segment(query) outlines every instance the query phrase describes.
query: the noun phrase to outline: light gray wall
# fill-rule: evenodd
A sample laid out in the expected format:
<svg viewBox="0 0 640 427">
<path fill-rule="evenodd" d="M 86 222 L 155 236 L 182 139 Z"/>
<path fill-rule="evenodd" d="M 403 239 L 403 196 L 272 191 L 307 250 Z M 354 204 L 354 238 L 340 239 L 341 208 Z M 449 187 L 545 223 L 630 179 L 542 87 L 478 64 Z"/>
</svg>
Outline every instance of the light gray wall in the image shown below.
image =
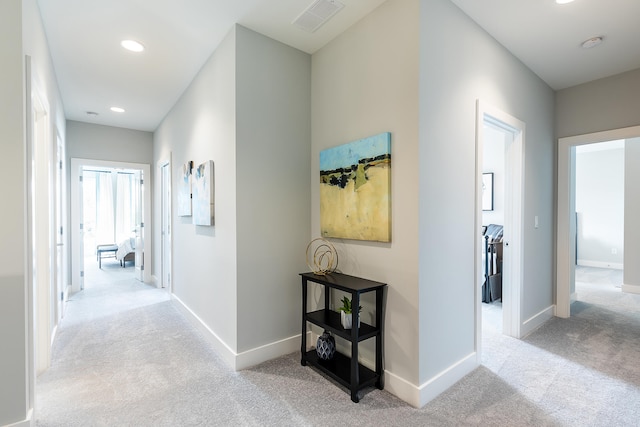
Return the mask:
<svg viewBox="0 0 640 427">
<path fill-rule="evenodd" d="M 23 73 L 21 0 L 3 0 L 0 4 L 0 26 L 2 33 L 0 40 L 0 56 L 2 63 L 0 70 L 0 142 L 2 149 L 3 166 L 0 170 L 0 178 L 3 183 L 3 202 L 12 209 L 3 209 L 0 214 L 1 219 L 0 224 L 2 240 L 9 243 L 0 247 L 0 287 L 3 291 L 3 298 L 0 298 L 0 336 L 2 340 L 3 351 L 0 375 L 0 425 L 6 425 L 26 419 L 28 407 L 26 400 L 28 386 L 25 377 L 28 373 L 26 347 L 27 340 L 26 329 L 27 314 L 26 307 L 25 234 L 26 226 L 25 191 L 26 185 L 24 153 L 25 148 L 23 94 L 24 90 Z"/>
<path fill-rule="evenodd" d="M 623 147 L 612 149 L 604 149 L 597 151 L 582 151 L 580 146 L 576 148 L 576 211 L 578 215 L 577 244 L 577 252 L 578 264 L 597 267 L 622 266 L 624 249 L 625 169 L 625 156 Z M 613 255 L 612 248 L 618 253 Z"/>
<path fill-rule="evenodd" d="M 640 119 L 638 112 L 640 108 L 640 69 L 636 70 L 558 91 L 556 95 L 556 136 L 559 138 L 639 125 Z"/>
<path fill-rule="evenodd" d="M 2 210 L 0 225 L 2 240 L 9 243 L 0 250 L 0 286 L 3 290 L 3 297 L 0 303 L 0 336 L 2 340 L 2 362 L 0 366 L 0 426 L 26 420 L 33 403 L 28 397 L 30 393 L 29 375 L 33 368 L 26 350 L 29 337 L 28 309 L 26 267 L 27 240 L 26 233 L 26 207 L 27 183 L 25 157 L 26 142 L 24 113 L 26 109 L 25 90 L 26 85 L 25 54 L 31 58 L 32 71 L 49 108 L 49 132 L 54 142 L 56 133 L 64 138 L 65 132 L 64 113 L 39 14 L 35 0 L 3 0 L 0 4 L 0 59 L 0 142 L 2 149 L 3 166 L 0 170 L 0 178 L 5 184 L 2 191 L 3 203 L 12 208 Z"/>
<path fill-rule="evenodd" d="M 300 334 L 300 310 L 301 290 L 299 273 L 307 271 L 304 254 L 310 232 L 310 200 L 308 162 L 310 157 L 311 119 L 311 56 L 240 26 L 236 26 L 236 179 L 238 276 L 238 352 L 244 351 Z"/>
<path fill-rule="evenodd" d="M 172 203 L 173 207 L 172 230 L 173 257 L 172 292 L 194 313 L 233 351 L 237 350 L 237 255 L 236 160 L 236 65 L 236 32 L 234 28 L 225 38 L 154 133 L 154 163 L 172 156 Z M 214 173 L 215 225 L 211 227 L 193 226 L 191 217 L 180 217 L 176 215 L 177 199 L 177 183 L 181 175 L 182 165 L 188 161 L 194 161 L 196 165 L 207 160 L 214 160 Z M 160 224 L 160 198 L 156 191 L 154 218 L 156 223 Z M 155 275 L 160 276 L 160 249 L 156 245 Z M 156 229 L 155 241 L 158 246 L 161 240 Z"/>
<path fill-rule="evenodd" d="M 391 182 L 392 206 L 392 243 L 380 243 L 345 240 L 333 240 L 339 255 L 339 270 L 348 274 L 388 283 L 386 311 L 385 354 L 385 371 L 417 386 L 418 334 L 418 243 L 416 231 L 418 227 L 418 100 L 418 0 L 389 0 L 312 56 L 312 140 L 310 165 L 312 226 L 310 238 L 320 237 L 319 198 L 319 151 L 383 132 L 391 132 L 392 171 Z M 363 317 L 373 313 L 373 307 L 364 300 Z M 367 341 L 363 348 L 364 357 L 373 358 Z"/>
<path fill-rule="evenodd" d="M 495 127 L 485 125 L 484 134 L 483 157 L 483 173 L 493 173 L 493 211 L 483 211 L 482 216 L 483 216 L 482 223 L 484 225 L 493 224 L 504 225 L 505 183 L 505 150 L 506 146 L 505 139 L 505 133 L 496 129 Z"/>
<path fill-rule="evenodd" d="M 153 164 L 153 133 L 142 131 L 107 126 L 75 121 L 67 121 L 67 159 L 75 158 L 148 164 Z"/>
<path fill-rule="evenodd" d="M 640 286 L 640 248 L 640 223 L 637 218 L 640 218 L 640 197 L 638 197 L 640 190 L 640 138 L 634 138 L 625 140 L 625 197 L 624 220 L 625 235 L 624 238 L 624 276 L 623 281 L 625 285 Z"/>
<path fill-rule="evenodd" d="M 554 92 L 542 81 L 448 0 L 421 0 L 420 145 L 420 192 L 420 381 L 425 382 L 436 377 L 474 352 L 475 319 L 474 276 L 474 258 L 475 136 L 476 99 L 481 100 L 525 122 L 524 213 L 523 257 L 524 261 L 521 322 L 553 305 L 554 213 Z M 536 214 L 540 220 L 539 230 L 533 227 Z"/>
<path fill-rule="evenodd" d="M 310 145 L 310 59 L 308 55 L 236 25 L 209 60 L 155 133 L 155 162 L 171 155 L 173 163 L 173 184 L 177 182 L 181 165 L 192 159 L 196 164 L 213 159 L 215 174 L 215 225 L 211 227 L 194 227 L 189 217 L 173 217 L 173 293 L 193 312 L 235 353 L 241 353 L 298 335 L 300 323 L 300 272 L 305 271 L 304 252 L 309 234 L 309 187 L 308 164 Z M 175 206 L 177 194 L 174 190 L 172 197 Z"/>
</svg>

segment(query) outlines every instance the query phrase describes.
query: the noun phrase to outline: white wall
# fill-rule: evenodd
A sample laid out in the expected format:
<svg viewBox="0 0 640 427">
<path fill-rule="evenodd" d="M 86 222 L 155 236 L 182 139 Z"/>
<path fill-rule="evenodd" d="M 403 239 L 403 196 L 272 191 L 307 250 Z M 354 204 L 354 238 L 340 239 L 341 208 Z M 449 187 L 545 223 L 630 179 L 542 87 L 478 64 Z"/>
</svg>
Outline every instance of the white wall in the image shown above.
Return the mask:
<svg viewBox="0 0 640 427">
<path fill-rule="evenodd" d="M 448 0 L 422 0 L 421 5 L 420 66 L 420 192 L 420 322 L 420 383 L 423 387 L 422 403 L 452 382 L 474 367 L 468 362 L 475 356 L 475 337 L 474 258 L 475 145 L 475 123 L 477 98 L 526 123 L 524 148 L 525 172 L 523 256 L 524 260 L 521 323 L 553 306 L 554 166 L 554 93 L 548 86 Z M 541 226 L 534 230 L 534 218 L 537 214 Z"/>
<path fill-rule="evenodd" d="M 577 242 L 577 251 L 578 265 L 597 267 L 622 268 L 624 251 L 625 165 L 624 146 L 615 145 L 617 148 L 606 149 L 607 143 L 576 147 L 576 211 L 578 215 Z"/>
<path fill-rule="evenodd" d="M 501 131 L 492 126 L 485 125 L 484 130 L 483 159 L 483 173 L 493 173 L 493 211 L 482 211 L 482 224 L 487 225 L 491 224 L 504 225 L 505 187 L 505 154 L 506 144 L 504 131 Z"/>
<path fill-rule="evenodd" d="M 0 4 L 0 56 L 2 64 L 0 68 L 0 139 L 2 146 L 3 167 L 0 171 L 0 180 L 10 184 L 3 187 L 3 202 L 12 209 L 2 210 L 0 225 L 3 241 L 12 242 L 0 250 L 0 286 L 4 291 L 0 309 L 0 335 L 3 341 L 3 352 L 0 372 L 0 425 L 23 421 L 28 422 L 31 418 L 33 388 L 29 376 L 33 374 L 33 361 L 28 354 L 27 347 L 29 339 L 29 304 L 27 286 L 26 196 L 27 192 L 25 153 L 26 148 L 25 121 L 25 54 L 31 57 L 33 75 L 37 76 L 39 87 L 49 106 L 49 127 L 47 131 L 53 142 L 57 132 L 64 138 L 65 132 L 64 114 L 39 14 L 35 0 L 3 0 Z"/>
<path fill-rule="evenodd" d="M 391 243 L 380 243 L 345 240 L 333 240 L 339 255 L 339 270 L 344 273 L 388 283 L 387 293 L 385 335 L 385 370 L 387 379 L 385 389 L 410 401 L 418 383 L 418 303 L 418 171 L 421 166 L 418 160 L 418 78 L 419 4 L 417 0 L 388 0 L 359 22 L 314 54 L 312 58 L 312 113 L 311 180 L 311 239 L 320 236 L 319 202 L 319 151 L 383 132 L 391 132 L 391 156 L 392 232 Z M 363 356 L 371 359 L 371 343 L 366 342 Z M 363 315 L 374 309 L 365 300 Z M 436 246 L 441 237 L 439 233 L 429 240 Z"/>
<path fill-rule="evenodd" d="M 624 241 L 624 265 L 623 290 L 636 293 L 640 293 L 640 264 L 638 261 L 640 258 L 640 224 L 638 220 L 640 217 L 640 199 L 638 196 L 640 189 L 640 138 L 633 138 L 625 140 L 625 192 L 624 225 L 625 232 Z"/>
<path fill-rule="evenodd" d="M 238 353 L 300 334 L 301 279 L 297 274 L 307 270 L 304 253 L 308 240 L 310 225 L 310 200 L 308 166 L 310 156 L 311 110 L 310 86 L 311 78 L 311 59 L 309 55 L 284 45 L 241 26 L 236 26 L 236 130 L 236 179 L 238 274 Z"/>
<path fill-rule="evenodd" d="M 154 164 L 172 154 L 172 204 L 173 208 L 172 228 L 173 260 L 172 278 L 173 294 L 202 321 L 230 352 L 237 352 L 237 245 L 236 241 L 237 227 L 236 190 L 237 173 L 235 144 L 236 138 L 236 107 L 235 103 L 236 79 L 236 34 L 234 28 L 223 41 L 205 64 L 191 84 L 154 133 Z M 180 217 L 176 215 L 177 197 L 177 181 L 181 175 L 182 165 L 188 161 L 193 161 L 197 164 L 212 159 L 214 163 L 215 213 L 215 225 L 211 227 L 193 226 L 191 217 Z M 156 197 L 154 216 L 156 223 L 160 223 L 160 197 Z M 155 275 L 159 276 L 160 252 L 158 245 L 155 251 Z M 157 245 L 161 242 L 156 229 L 154 239 Z"/>
<path fill-rule="evenodd" d="M 156 131 L 154 138 L 155 162 L 172 157 L 174 190 L 172 194 L 175 207 L 177 197 L 176 184 L 182 164 L 192 159 L 195 163 L 213 159 L 215 174 L 215 226 L 196 228 L 188 217 L 173 216 L 173 292 L 193 318 L 197 317 L 208 335 L 232 367 L 240 368 L 298 349 L 300 341 L 300 273 L 305 269 L 304 252 L 309 234 L 309 185 L 308 166 L 310 139 L 310 59 L 308 55 L 236 25 L 204 66 L 193 82 Z M 156 216 L 161 210 L 156 202 Z"/>
</svg>

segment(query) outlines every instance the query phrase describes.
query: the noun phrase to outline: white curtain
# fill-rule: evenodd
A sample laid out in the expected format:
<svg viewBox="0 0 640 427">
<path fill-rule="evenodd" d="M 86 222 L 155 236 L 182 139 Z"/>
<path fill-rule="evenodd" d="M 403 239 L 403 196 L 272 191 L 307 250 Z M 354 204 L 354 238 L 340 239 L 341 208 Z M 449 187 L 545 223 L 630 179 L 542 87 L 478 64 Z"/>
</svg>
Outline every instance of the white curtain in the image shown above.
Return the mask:
<svg viewBox="0 0 640 427">
<path fill-rule="evenodd" d="M 111 244 L 115 243 L 114 228 L 114 200 L 112 174 L 111 172 L 98 172 L 96 182 L 96 228 L 95 232 L 96 240 L 96 244 Z"/>
<path fill-rule="evenodd" d="M 134 175 L 130 173 L 117 173 L 116 198 L 116 243 L 120 243 L 126 239 L 134 236 L 135 220 L 135 206 L 133 190 L 134 179 Z"/>
</svg>

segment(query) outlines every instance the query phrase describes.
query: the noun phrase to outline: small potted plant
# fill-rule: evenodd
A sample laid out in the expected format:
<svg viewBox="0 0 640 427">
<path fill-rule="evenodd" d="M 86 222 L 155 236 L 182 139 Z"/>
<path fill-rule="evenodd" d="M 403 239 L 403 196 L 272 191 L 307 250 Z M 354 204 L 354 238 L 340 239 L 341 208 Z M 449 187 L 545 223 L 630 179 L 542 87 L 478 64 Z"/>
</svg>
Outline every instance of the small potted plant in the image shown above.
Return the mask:
<svg viewBox="0 0 640 427">
<path fill-rule="evenodd" d="M 352 301 L 345 296 L 342 300 L 343 306 L 338 308 L 341 313 L 341 323 L 344 329 L 352 329 L 352 311 L 353 313 L 352 305 Z M 362 306 L 358 306 L 358 317 L 357 315 L 358 322 L 358 329 L 360 326 L 360 321 L 359 314 L 362 309 Z"/>
</svg>

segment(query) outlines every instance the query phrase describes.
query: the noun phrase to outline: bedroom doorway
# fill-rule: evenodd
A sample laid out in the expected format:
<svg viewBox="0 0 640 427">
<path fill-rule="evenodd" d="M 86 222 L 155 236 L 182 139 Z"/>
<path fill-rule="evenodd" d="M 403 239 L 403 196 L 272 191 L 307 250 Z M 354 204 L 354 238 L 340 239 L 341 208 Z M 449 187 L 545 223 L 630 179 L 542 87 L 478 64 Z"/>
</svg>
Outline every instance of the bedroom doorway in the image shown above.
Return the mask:
<svg viewBox="0 0 640 427">
<path fill-rule="evenodd" d="M 625 140 L 625 147 L 630 143 L 625 150 L 625 158 L 629 154 L 636 158 L 640 157 L 640 126 L 632 127 L 562 138 L 558 140 L 557 222 L 556 261 L 557 265 L 556 288 L 556 316 L 566 318 L 570 317 L 571 304 L 575 290 L 577 253 L 576 248 L 577 233 L 576 202 L 576 147 L 581 146 L 615 140 Z M 627 237 L 639 235 L 639 227 L 632 221 L 625 221 L 624 228 L 624 268 L 622 292 L 640 293 L 640 285 L 633 285 L 640 281 L 640 268 L 635 267 L 633 262 L 625 262 L 628 259 L 637 259 L 637 255 L 640 251 L 635 243 L 637 239 Z M 625 198 L 624 213 L 624 218 L 636 218 L 640 209 L 637 203 Z M 636 173 L 637 168 L 625 168 L 625 182 L 634 183 L 638 181 Z"/>
<path fill-rule="evenodd" d="M 150 165 L 130 163 L 80 159 L 71 159 L 72 233 L 72 293 L 84 289 L 87 269 L 94 269 L 97 273 L 107 267 L 114 273 L 122 274 L 124 269 L 129 269 L 137 279 L 146 282 L 151 282 L 150 269 L 145 269 L 145 248 L 151 248 L 151 236 L 146 230 L 150 221 L 150 192 L 145 190 L 145 178 L 150 176 Z M 124 197 L 114 197 L 117 193 Z M 127 205 L 133 206 L 128 210 Z"/>
<path fill-rule="evenodd" d="M 477 341 L 475 346 L 479 351 L 482 327 L 482 297 L 486 268 L 491 273 L 500 272 L 502 311 L 495 316 L 502 333 L 517 338 L 521 337 L 520 319 L 522 286 L 523 259 L 522 254 L 524 170 L 524 143 L 525 123 L 511 116 L 478 100 L 477 107 L 476 134 L 476 249 L 476 275 L 477 279 L 476 294 L 477 307 L 476 320 Z M 484 225 L 497 225 L 493 232 L 502 234 L 500 254 L 494 245 L 492 256 L 501 258 L 501 263 L 494 257 L 492 265 L 485 262 L 485 242 L 483 231 Z M 501 176 L 492 175 L 499 187 L 488 188 L 487 174 L 491 173 L 491 164 L 488 159 L 485 166 L 485 144 L 497 144 L 493 151 L 502 153 L 496 161 L 502 165 Z M 491 192 L 491 198 L 493 211 L 487 208 L 487 191 Z M 497 194 L 502 194 L 500 203 L 495 203 Z M 487 224 L 483 222 L 483 212 L 490 213 L 484 217 Z"/>
</svg>

